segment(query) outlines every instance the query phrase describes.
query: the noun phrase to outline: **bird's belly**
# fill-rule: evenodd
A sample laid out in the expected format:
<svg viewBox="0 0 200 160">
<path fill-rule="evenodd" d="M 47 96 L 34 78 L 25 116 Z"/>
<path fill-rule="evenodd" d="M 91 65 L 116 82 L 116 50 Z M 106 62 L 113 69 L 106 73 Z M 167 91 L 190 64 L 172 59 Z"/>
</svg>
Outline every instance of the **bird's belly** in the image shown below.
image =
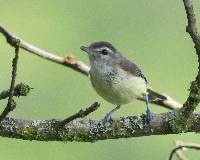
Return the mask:
<svg viewBox="0 0 200 160">
<path fill-rule="evenodd" d="M 91 77 L 91 81 L 94 88 L 99 95 L 109 102 L 113 104 L 119 105 L 128 103 L 134 99 L 134 98 L 141 97 L 145 95 L 147 91 L 146 90 L 146 84 L 145 80 L 140 77 L 136 77 L 130 76 L 132 77 L 122 76 L 118 76 L 114 75 L 112 78 L 112 76 L 98 75 L 93 74 Z"/>
</svg>

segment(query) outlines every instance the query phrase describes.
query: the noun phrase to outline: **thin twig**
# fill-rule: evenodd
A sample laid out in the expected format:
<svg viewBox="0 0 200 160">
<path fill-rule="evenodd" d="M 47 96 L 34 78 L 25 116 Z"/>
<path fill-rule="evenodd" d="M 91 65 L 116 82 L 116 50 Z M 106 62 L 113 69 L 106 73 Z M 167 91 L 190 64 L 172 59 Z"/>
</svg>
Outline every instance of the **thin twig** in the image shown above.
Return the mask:
<svg viewBox="0 0 200 160">
<path fill-rule="evenodd" d="M 28 85 L 23 83 L 20 83 L 18 84 L 14 87 L 14 91 L 13 96 L 17 96 L 18 97 L 23 96 L 27 96 L 27 94 L 31 91 L 29 90 L 34 89 L 32 88 Z M 5 90 L 1 92 L 0 93 L 0 100 L 3 99 L 7 99 L 5 98 L 9 97 L 10 93 L 10 89 L 6 90 Z"/>
<path fill-rule="evenodd" d="M 19 55 L 19 48 L 17 44 L 16 43 L 15 50 L 15 56 L 13 60 L 12 69 L 13 67 L 12 74 L 12 75 L 10 87 L 9 91 L 10 91 L 9 95 L 8 102 L 3 112 L 1 113 L 0 118 L 0 122 L 7 116 L 9 112 L 13 111 L 16 106 L 16 104 L 14 100 L 13 99 L 14 92 L 15 78 L 16 80 L 17 67 Z"/>
<path fill-rule="evenodd" d="M 188 160 L 188 158 L 184 155 L 183 150 L 179 149 L 181 150 L 177 150 L 176 153 L 176 155 L 179 160 Z M 185 142 L 180 141 L 175 141 L 175 146 L 177 147 L 185 144 L 183 143 Z"/>
<path fill-rule="evenodd" d="M 185 149 L 191 149 L 200 150 L 200 145 L 199 144 L 187 143 L 182 143 L 182 145 L 176 146 L 170 153 L 169 160 L 172 160 L 173 156 L 178 150 Z"/>
<path fill-rule="evenodd" d="M 63 120 L 59 123 L 59 127 L 62 127 L 66 124 L 78 118 L 83 118 L 85 117 L 99 108 L 100 104 L 97 102 L 94 103 L 89 107 L 84 110 L 81 109 L 80 111 L 70 116 Z"/>
<path fill-rule="evenodd" d="M 54 54 L 38 48 L 34 46 L 33 45 L 26 42 L 21 39 L 20 38 L 20 43 L 17 45 L 21 48 L 27 51 L 50 61 L 66 66 L 87 76 L 89 73 L 89 69 L 90 69 L 87 65 L 80 61 L 70 56 L 61 57 Z M 8 43 L 12 45 L 12 47 L 14 42 L 15 44 L 16 37 L 14 34 L 9 31 L 4 26 L 0 24 L 0 31 L 6 38 Z M 17 39 L 19 39 L 18 37 Z"/>
<path fill-rule="evenodd" d="M 151 96 L 153 95 L 150 95 L 154 93 L 150 93 L 149 100 L 150 98 L 150 103 L 158 105 L 163 107 L 167 109 L 173 110 L 176 109 L 180 109 L 182 106 L 182 104 L 176 101 L 172 98 L 166 94 L 164 93 L 162 93 L 156 92 L 158 96 Z M 142 101 L 146 101 L 145 100 L 144 98 L 138 98 L 138 100 Z"/>
</svg>

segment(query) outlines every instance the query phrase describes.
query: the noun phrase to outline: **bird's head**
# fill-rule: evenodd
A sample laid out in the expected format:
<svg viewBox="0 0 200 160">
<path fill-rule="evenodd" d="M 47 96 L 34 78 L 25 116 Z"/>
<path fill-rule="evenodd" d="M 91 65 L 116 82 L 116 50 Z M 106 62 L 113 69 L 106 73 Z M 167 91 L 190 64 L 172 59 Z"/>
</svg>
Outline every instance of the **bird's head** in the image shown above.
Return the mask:
<svg viewBox="0 0 200 160">
<path fill-rule="evenodd" d="M 107 63 L 111 61 L 118 59 L 116 58 L 121 56 L 119 52 L 117 50 L 111 43 L 107 42 L 95 42 L 90 45 L 91 46 L 85 47 L 86 46 L 81 46 L 80 49 L 84 51 L 88 54 L 90 61 L 90 63 L 97 62 Z"/>
</svg>

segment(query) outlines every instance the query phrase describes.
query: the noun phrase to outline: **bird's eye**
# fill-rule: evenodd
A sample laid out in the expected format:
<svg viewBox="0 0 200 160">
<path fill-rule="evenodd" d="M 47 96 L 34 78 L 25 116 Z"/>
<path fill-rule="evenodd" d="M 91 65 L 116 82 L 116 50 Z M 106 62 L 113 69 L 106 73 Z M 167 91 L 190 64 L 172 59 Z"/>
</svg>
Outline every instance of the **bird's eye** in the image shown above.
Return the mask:
<svg viewBox="0 0 200 160">
<path fill-rule="evenodd" d="M 109 52 L 105 49 L 104 49 L 100 52 L 104 55 L 107 55 L 108 53 Z"/>
</svg>

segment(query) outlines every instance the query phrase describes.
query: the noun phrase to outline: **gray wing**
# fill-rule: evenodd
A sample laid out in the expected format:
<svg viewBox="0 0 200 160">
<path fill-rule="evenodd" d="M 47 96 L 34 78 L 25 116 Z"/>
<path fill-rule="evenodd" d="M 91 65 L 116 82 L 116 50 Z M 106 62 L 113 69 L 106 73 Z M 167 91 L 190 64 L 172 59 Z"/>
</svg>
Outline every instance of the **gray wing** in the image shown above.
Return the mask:
<svg viewBox="0 0 200 160">
<path fill-rule="evenodd" d="M 123 58 L 120 62 L 120 67 L 124 70 L 128 72 L 134 76 L 143 78 L 147 84 L 147 80 L 146 78 L 138 66 L 132 62 L 127 59 L 123 57 Z"/>
</svg>

